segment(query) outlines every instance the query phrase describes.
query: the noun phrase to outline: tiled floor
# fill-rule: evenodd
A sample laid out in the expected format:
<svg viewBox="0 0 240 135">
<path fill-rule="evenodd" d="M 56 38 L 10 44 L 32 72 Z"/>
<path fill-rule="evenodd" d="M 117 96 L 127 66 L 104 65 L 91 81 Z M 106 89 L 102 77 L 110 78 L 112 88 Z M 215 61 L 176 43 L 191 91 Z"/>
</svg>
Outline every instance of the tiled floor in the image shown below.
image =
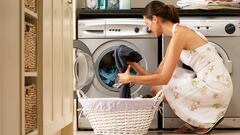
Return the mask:
<svg viewBox="0 0 240 135">
<path fill-rule="evenodd" d="M 240 135 L 240 130 L 215 130 L 210 133 L 212 135 Z M 163 131 L 159 130 L 161 131 L 150 131 L 149 130 L 148 135 L 176 135 L 178 134 L 171 132 L 173 131 Z M 76 133 L 73 135 L 96 135 L 91 131 L 82 131 L 78 132 L 74 132 Z M 185 134 L 180 134 L 183 135 Z M 193 135 L 192 133 L 191 135 Z"/>
</svg>

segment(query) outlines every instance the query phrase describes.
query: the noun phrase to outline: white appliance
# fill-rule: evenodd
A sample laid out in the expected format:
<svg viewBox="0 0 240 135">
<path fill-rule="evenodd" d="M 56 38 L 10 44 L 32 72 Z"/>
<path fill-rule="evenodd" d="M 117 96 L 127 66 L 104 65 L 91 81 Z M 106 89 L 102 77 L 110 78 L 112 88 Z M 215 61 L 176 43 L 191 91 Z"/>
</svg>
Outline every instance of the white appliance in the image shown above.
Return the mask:
<svg viewBox="0 0 240 135">
<path fill-rule="evenodd" d="M 115 73 L 116 67 L 113 55 L 114 49 L 120 45 L 125 45 L 131 48 L 140 53 L 143 58 L 140 62 L 143 67 L 150 71 L 156 71 L 158 64 L 158 39 L 154 35 L 149 32 L 143 20 L 144 19 L 129 19 L 126 18 L 122 19 L 96 19 L 78 20 L 78 40 L 74 42 L 74 57 L 76 61 L 75 66 L 75 72 L 77 80 L 76 81 L 76 89 L 80 89 L 78 80 L 87 80 L 91 82 L 86 86 L 82 89 L 88 97 L 108 98 L 106 97 L 119 97 L 119 89 L 113 87 L 113 83 L 103 77 L 102 74 L 109 71 Z M 133 85 L 131 88 L 131 92 L 133 93 L 138 91 L 139 94 L 144 95 L 149 93 L 150 87 L 139 85 Z M 90 129 L 91 127 L 88 122 L 85 118 L 79 118 L 78 121 L 78 129 Z M 81 75 L 81 73 L 87 73 L 88 69 L 82 69 L 87 68 L 91 69 L 91 67 L 94 67 L 94 72 L 95 76 L 84 79 L 82 78 L 83 76 L 87 77 L 87 75 Z M 91 57 L 92 57 L 92 62 L 87 62 L 78 58 L 83 52 Z M 158 128 L 158 116 L 156 115 L 152 123 L 151 128 L 154 129 Z M 115 74 L 112 80 L 115 81 L 117 75 Z M 85 65 L 81 67 L 81 61 L 85 63 Z M 93 66 L 91 65 L 86 66 L 86 63 L 89 64 L 93 63 Z M 91 71 L 88 76 L 92 76 Z"/>
<path fill-rule="evenodd" d="M 210 42 L 214 42 L 216 44 L 216 48 L 219 54 L 223 59 L 225 65 L 229 71 L 232 78 L 234 89 L 233 96 L 229 107 L 222 122 L 218 126 L 217 128 L 240 128 L 240 108 L 239 104 L 240 88 L 240 64 L 239 60 L 240 56 L 240 17 L 216 17 L 212 18 L 204 17 L 186 17 L 181 19 L 181 24 L 201 32 L 207 37 Z M 163 128 L 177 128 L 184 123 L 174 114 L 168 105 L 163 104 L 164 111 L 163 112 L 163 120 L 162 122 Z M 167 46 L 170 40 L 170 37 L 163 36 L 162 40 L 163 48 L 163 57 Z"/>
</svg>

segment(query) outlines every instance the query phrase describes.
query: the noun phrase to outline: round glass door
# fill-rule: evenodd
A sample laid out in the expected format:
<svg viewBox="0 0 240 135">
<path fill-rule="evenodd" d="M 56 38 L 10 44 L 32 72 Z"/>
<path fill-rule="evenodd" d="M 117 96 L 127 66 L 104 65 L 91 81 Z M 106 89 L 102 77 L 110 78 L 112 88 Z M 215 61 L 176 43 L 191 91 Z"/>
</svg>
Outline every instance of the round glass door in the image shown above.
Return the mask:
<svg viewBox="0 0 240 135">
<path fill-rule="evenodd" d="M 120 88 L 118 88 L 114 87 L 114 84 L 117 83 L 117 76 L 119 72 L 116 66 L 114 55 L 114 52 L 115 50 L 118 46 L 119 45 L 123 44 L 138 52 L 143 58 L 140 62 L 141 66 L 145 68 L 147 68 L 147 65 L 145 57 L 142 54 L 138 48 L 134 45 L 128 42 L 124 41 L 114 40 L 115 41 L 108 42 L 103 45 L 95 52 L 93 56 L 94 58 L 96 75 L 97 81 L 95 81 L 95 86 L 99 88 L 98 90 L 100 90 L 105 93 L 108 94 L 115 92 L 115 93 L 120 91 Z M 136 85 L 131 85 L 131 93 L 133 93 L 136 91 L 140 90 L 142 87 L 142 85 L 140 85 L 134 84 Z M 137 74 L 135 70 L 133 69 L 131 69 L 131 73 L 132 75 L 136 75 Z"/>
<path fill-rule="evenodd" d="M 81 50 L 80 49 L 76 49 L 75 55 L 76 55 L 74 67 L 74 72 L 75 78 L 77 83 L 76 84 L 77 89 L 81 89 L 86 86 L 90 84 L 91 83 L 93 79 L 95 74 L 92 58 L 89 54 L 85 53 Z"/>
<path fill-rule="evenodd" d="M 109 89 L 113 89 L 113 85 L 118 82 L 117 81 L 116 79 L 119 72 L 116 66 L 116 64 L 113 56 L 114 52 L 114 50 L 110 49 L 105 52 L 103 53 L 102 54 L 99 58 L 100 59 L 96 65 L 98 66 L 97 69 L 98 69 L 97 72 L 98 70 L 98 75 L 97 75 L 101 81 L 100 82 L 101 84 Z"/>
</svg>

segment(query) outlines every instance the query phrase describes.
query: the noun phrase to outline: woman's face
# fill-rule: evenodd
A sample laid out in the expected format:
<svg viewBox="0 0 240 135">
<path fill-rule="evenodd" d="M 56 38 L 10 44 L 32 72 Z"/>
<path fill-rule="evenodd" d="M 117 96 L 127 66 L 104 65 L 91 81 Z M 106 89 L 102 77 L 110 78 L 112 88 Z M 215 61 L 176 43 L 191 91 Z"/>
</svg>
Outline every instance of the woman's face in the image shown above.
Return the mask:
<svg viewBox="0 0 240 135">
<path fill-rule="evenodd" d="M 147 24 L 148 30 L 151 30 L 157 38 L 158 37 L 161 35 L 162 35 L 162 25 L 159 18 L 155 16 L 151 17 L 154 19 L 150 20 L 144 16 L 144 19 L 146 26 Z"/>
</svg>

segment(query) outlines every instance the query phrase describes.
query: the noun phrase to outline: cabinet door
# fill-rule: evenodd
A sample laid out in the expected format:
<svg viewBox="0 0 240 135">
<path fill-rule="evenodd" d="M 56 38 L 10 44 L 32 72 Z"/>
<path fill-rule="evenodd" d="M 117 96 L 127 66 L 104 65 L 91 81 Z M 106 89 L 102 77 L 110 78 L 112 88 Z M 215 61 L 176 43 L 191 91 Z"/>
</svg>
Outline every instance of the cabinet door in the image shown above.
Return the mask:
<svg viewBox="0 0 240 135">
<path fill-rule="evenodd" d="M 67 0 L 43 0 L 43 37 L 43 74 L 43 95 L 42 99 L 43 111 L 43 135 L 52 135 L 61 133 L 61 129 L 62 129 L 73 121 L 73 98 L 72 96 L 73 92 L 72 54 L 73 43 L 72 42 L 72 9 L 71 4 L 69 4 Z"/>
<path fill-rule="evenodd" d="M 63 0 L 63 80 L 64 78 L 63 88 L 64 100 L 63 98 L 64 113 L 63 111 L 65 118 L 65 125 L 71 123 L 73 119 L 73 66 L 72 68 L 73 62 L 73 35 L 72 31 L 73 25 L 72 27 L 73 22 L 72 7 L 72 0 Z"/>
</svg>

